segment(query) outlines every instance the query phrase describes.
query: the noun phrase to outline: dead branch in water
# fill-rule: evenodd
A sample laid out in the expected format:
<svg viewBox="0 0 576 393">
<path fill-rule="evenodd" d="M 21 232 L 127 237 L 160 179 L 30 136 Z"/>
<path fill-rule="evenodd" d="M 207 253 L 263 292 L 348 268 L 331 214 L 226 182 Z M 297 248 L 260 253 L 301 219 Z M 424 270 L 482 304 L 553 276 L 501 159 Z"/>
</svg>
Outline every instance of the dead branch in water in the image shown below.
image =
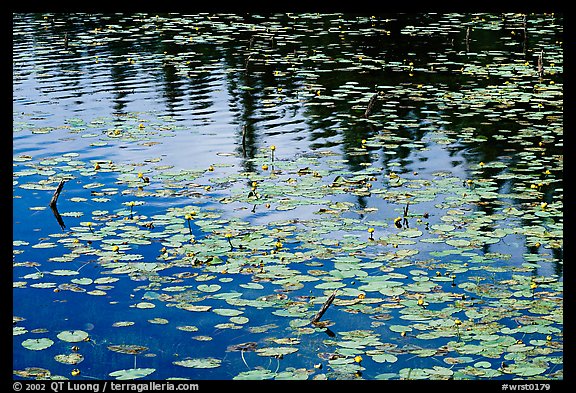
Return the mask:
<svg viewBox="0 0 576 393">
<path fill-rule="evenodd" d="M 336 289 L 328 298 L 322 306 L 321 308 L 316 315 L 312 318 L 311 323 L 313 324 L 318 322 L 329 307 L 333 301 L 336 295 L 337 291 Z"/>
<path fill-rule="evenodd" d="M 375 93 L 370 99 L 367 107 L 364 114 L 364 117 L 367 118 L 369 117 L 375 104 L 378 97 L 378 93 Z"/>
<path fill-rule="evenodd" d="M 51 207 L 55 208 L 59 196 L 61 192 L 65 182 L 65 180 L 61 180 L 57 188 L 54 193 L 49 205 Z"/>
<path fill-rule="evenodd" d="M 65 182 L 65 180 L 61 180 L 54 193 L 49 205 L 58 223 L 62 229 L 65 229 L 65 225 L 60 215 L 56 206 L 57 201 Z"/>
</svg>

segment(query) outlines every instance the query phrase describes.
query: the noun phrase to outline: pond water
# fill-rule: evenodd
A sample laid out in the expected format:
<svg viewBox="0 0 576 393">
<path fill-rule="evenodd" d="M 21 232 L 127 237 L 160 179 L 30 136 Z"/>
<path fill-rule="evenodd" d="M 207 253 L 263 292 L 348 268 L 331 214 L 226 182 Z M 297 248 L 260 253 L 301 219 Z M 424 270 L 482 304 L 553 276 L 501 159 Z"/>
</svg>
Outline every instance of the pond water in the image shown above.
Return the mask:
<svg viewBox="0 0 576 393">
<path fill-rule="evenodd" d="M 563 16 L 555 14 L 202 14 L 13 14 L 13 375 L 25 379 L 152 379 L 156 380 L 315 379 L 393 380 L 398 379 L 563 379 Z"/>
</svg>

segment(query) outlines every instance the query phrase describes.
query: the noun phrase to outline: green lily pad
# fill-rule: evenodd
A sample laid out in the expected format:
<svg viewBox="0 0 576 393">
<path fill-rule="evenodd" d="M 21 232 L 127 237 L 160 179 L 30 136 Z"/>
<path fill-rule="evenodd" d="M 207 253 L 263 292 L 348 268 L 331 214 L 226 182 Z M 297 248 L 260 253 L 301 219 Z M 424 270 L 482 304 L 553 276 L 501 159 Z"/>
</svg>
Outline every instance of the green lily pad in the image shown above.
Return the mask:
<svg viewBox="0 0 576 393">
<path fill-rule="evenodd" d="M 230 321 L 237 324 L 245 324 L 249 322 L 249 318 L 248 318 L 244 316 L 235 316 L 230 318 Z"/>
<path fill-rule="evenodd" d="M 399 236 L 411 238 L 418 237 L 422 235 L 423 233 L 422 231 L 415 229 L 407 229 L 403 231 L 402 231 L 397 234 Z"/>
<path fill-rule="evenodd" d="M 237 316 L 244 313 L 242 312 L 244 311 L 233 309 L 226 309 L 220 308 L 218 309 L 212 309 L 213 312 L 219 315 L 228 316 Z"/>
<path fill-rule="evenodd" d="M 221 286 L 217 284 L 213 284 L 209 285 L 205 284 L 201 284 L 196 288 L 201 291 L 210 293 L 215 292 L 216 292 L 221 289 Z"/>
<path fill-rule="evenodd" d="M 184 367 L 189 368 L 216 368 L 221 366 L 222 360 L 210 357 L 206 358 L 195 358 L 187 359 L 179 361 L 174 361 L 173 364 Z"/>
<path fill-rule="evenodd" d="M 395 355 L 391 354 L 384 353 L 382 354 L 377 354 L 371 355 L 372 360 L 373 360 L 378 363 L 385 363 L 385 362 L 389 363 L 393 363 L 397 361 L 398 359 Z"/>
<path fill-rule="evenodd" d="M 253 369 L 255 370 L 244 371 L 240 373 L 232 378 L 234 380 L 260 380 L 273 379 L 277 375 L 273 371 L 266 369 Z"/>
<path fill-rule="evenodd" d="M 56 361 L 65 364 L 74 365 L 79 363 L 83 361 L 84 359 L 83 355 L 82 355 L 78 353 L 72 353 L 70 354 L 64 354 L 56 355 L 54 358 Z"/>
<path fill-rule="evenodd" d="M 135 368 L 131 369 L 118 370 L 110 373 L 108 375 L 118 380 L 132 380 L 145 377 L 151 374 L 157 370 L 153 368 Z"/>
<path fill-rule="evenodd" d="M 144 346 L 128 344 L 118 344 L 114 345 L 110 345 L 106 348 L 114 352 L 132 355 L 136 355 L 148 350 L 148 348 Z"/>
<path fill-rule="evenodd" d="M 299 349 L 296 347 L 267 347 L 265 348 L 261 348 L 256 350 L 256 353 L 260 356 L 266 356 L 275 357 L 282 356 L 296 352 Z"/>
<path fill-rule="evenodd" d="M 135 322 L 131 321 L 119 321 L 112 324 L 113 327 L 126 327 L 131 326 L 135 324 Z"/>
<path fill-rule="evenodd" d="M 416 368 L 404 368 L 399 371 L 399 374 L 402 379 L 409 380 L 416 380 L 429 379 L 430 377 L 429 373 L 424 369 Z"/>
<path fill-rule="evenodd" d="M 41 338 L 37 339 L 28 339 L 22 342 L 22 346 L 27 349 L 37 351 L 46 349 L 53 345 L 54 341 L 48 338 Z"/>
<path fill-rule="evenodd" d="M 80 330 L 74 330 L 72 331 L 64 331 L 60 332 L 57 336 L 60 340 L 68 342 L 80 342 L 88 338 L 89 334 L 87 332 Z"/>
<path fill-rule="evenodd" d="M 136 308 L 143 309 L 149 309 L 157 307 L 155 305 L 155 304 L 148 302 L 141 302 L 136 304 Z"/>
</svg>

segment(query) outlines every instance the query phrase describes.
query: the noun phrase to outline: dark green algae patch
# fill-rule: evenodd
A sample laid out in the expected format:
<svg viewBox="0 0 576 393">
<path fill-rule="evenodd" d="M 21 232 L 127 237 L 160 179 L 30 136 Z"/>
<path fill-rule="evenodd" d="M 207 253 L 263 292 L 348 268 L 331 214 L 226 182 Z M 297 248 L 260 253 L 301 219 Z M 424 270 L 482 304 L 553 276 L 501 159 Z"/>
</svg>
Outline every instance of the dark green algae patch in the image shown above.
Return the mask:
<svg viewBox="0 0 576 393">
<path fill-rule="evenodd" d="M 266 114 L 291 107 L 330 109 L 328 128 L 359 126 L 375 129 L 357 141 L 346 140 L 342 148 L 321 146 L 302 153 L 289 152 L 287 145 L 256 146 L 246 158 L 239 140 L 233 151 L 215 153 L 210 161 L 188 168 L 167 163 L 163 155 L 131 160 L 85 158 L 90 153 L 73 151 L 38 158 L 24 152 L 13 155 L 14 204 L 30 202 L 25 193 L 34 192 L 41 196 L 25 209 L 44 218 L 54 233 L 13 238 L 14 296 L 31 294 L 51 300 L 44 307 L 93 303 L 111 319 L 77 321 L 64 317 L 52 328 L 27 323 L 31 316 L 13 309 L 14 350 L 48 354 L 14 370 L 17 377 L 44 379 L 77 378 L 313 379 L 563 379 L 563 251 L 562 59 L 560 46 L 546 47 L 547 65 L 542 76 L 530 62 L 496 53 L 468 52 L 459 65 L 432 59 L 427 63 L 385 61 L 362 53 L 328 56 L 322 47 L 301 63 L 268 49 L 260 39 L 246 50 L 247 58 L 261 68 L 274 63 L 279 77 L 288 72 L 305 82 L 296 96 L 279 87 L 263 89 L 262 111 Z M 131 143 L 146 152 L 185 132 L 174 119 L 154 112 L 129 113 L 123 126 L 117 128 L 114 117 L 85 120 L 71 117 L 59 126 L 38 128 L 27 116 L 15 115 L 14 135 L 64 133 L 68 138 L 89 140 L 92 150 Z M 406 162 L 426 158 L 436 149 L 453 150 L 506 140 L 507 153 L 468 163 L 465 170 L 417 168 Z M 406 75 L 403 83 L 367 88 L 351 81 L 330 89 L 322 85 L 323 66 L 344 73 L 386 70 Z M 211 24 L 199 37 L 172 36 L 179 45 L 222 45 L 229 40 L 226 24 Z M 401 115 L 393 101 L 419 103 L 428 116 L 425 123 Z M 476 127 L 458 127 L 444 112 L 480 118 L 493 129 L 489 134 Z M 341 15 L 326 34 L 341 34 L 343 43 L 362 32 L 344 28 L 355 21 Z M 65 227 L 58 226 L 47 203 L 60 180 L 67 181 L 56 207 Z M 458 88 L 419 75 L 457 74 L 469 81 Z M 90 375 L 91 364 L 107 354 L 117 360 L 109 369 Z M 489 17 L 460 24 L 481 30 L 495 28 L 501 22 Z M 404 28 L 401 35 L 447 34 L 440 25 L 424 29 Z M 367 117 L 363 116 L 371 96 L 379 90 L 387 96 Z M 336 299 L 318 324 L 310 321 L 334 291 Z M 186 19 L 159 17 L 145 20 L 168 29 Z M 178 70 L 190 60 L 184 55 L 167 58 Z M 279 30 L 274 36 L 278 42 L 300 39 Z M 186 334 L 187 343 L 175 345 L 169 338 Z M 151 341 L 141 329 L 157 332 L 163 338 Z M 514 125 L 514 131 L 498 127 L 499 121 Z M 81 372 L 71 377 L 71 366 Z M 101 40 L 114 38 L 105 32 Z"/>
</svg>

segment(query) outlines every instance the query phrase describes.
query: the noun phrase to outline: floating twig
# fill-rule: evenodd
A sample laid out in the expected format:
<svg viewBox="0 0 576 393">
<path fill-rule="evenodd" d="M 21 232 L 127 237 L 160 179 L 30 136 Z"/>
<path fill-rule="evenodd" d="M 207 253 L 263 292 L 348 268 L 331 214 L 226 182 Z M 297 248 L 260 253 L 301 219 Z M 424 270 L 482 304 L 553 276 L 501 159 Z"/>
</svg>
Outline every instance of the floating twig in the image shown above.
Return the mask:
<svg viewBox="0 0 576 393">
<path fill-rule="evenodd" d="M 327 310 L 332 303 L 336 295 L 337 291 L 336 289 L 328 298 L 322 306 L 321 308 L 316 315 L 312 318 L 311 323 L 314 324 L 318 322 Z"/>
</svg>

